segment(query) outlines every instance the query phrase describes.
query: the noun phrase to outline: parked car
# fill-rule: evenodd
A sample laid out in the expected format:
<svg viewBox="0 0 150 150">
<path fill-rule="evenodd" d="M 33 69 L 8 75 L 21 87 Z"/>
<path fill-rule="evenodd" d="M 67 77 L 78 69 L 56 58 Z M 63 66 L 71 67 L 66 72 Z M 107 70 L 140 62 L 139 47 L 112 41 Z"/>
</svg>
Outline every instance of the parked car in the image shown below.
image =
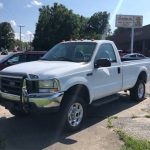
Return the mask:
<svg viewBox="0 0 150 150">
<path fill-rule="evenodd" d="M 106 103 L 116 99 L 116 93 L 122 91 L 126 90 L 130 91 L 131 100 L 142 101 L 145 95 L 145 84 L 150 80 L 150 59 L 141 60 L 137 60 L 136 63 L 131 61 L 128 63 L 121 61 L 118 51 L 115 45 L 112 41 L 102 40 L 88 41 L 90 40 L 85 40 L 81 41 L 69 41 L 60 43 L 55 46 L 43 56 L 41 60 L 32 62 L 24 63 L 5 68 L 0 73 L 0 79 L 1 83 L 0 94 L 2 98 L 1 104 L 13 114 L 16 115 L 29 115 L 31 111 L 45 108 L 50 109 L 54 108 L 59 110 L 60 124 L 73 131 L 80 128 L 86 116 L 88 105 L 93 105 L 93 106 Z"/>
<path fill-rule="evenodd" d="M 131 53 L 129 51 L 119 50 L 118 50 L 120 57 L 124 57 L 122 56 L 126 55 Z"/>
<path fill-rule="evenodd" d="M 1 55 L 8 55 L 8 50 L 6 49 L 7 50 L 2 50 Z"/>
<path fill-rule="evenodd" d="M 39 59 L 47 52 L 43 51 L 28 51 L 26 52 L 22 52 L 10 53 L 7 55 L 1 55 L 0 58 L 0 70 L 1 70 L 9 66 L 21 63 L 26 62 L 34 61 Z"/>
<path fill-rule="evenodd" d="M 121 57 L 123 58 L 136 59 L 141 59 L 148 58 L 142 54 L 138 53 L 130 53 L 132 54 L 128 54 Z"/>
</svg>

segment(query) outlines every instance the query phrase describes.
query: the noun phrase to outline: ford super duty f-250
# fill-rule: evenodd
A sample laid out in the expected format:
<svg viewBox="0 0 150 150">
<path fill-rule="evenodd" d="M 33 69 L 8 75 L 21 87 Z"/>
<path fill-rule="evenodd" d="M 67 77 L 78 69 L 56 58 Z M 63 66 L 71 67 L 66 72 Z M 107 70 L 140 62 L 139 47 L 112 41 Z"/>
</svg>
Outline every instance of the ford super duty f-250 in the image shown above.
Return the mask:
<svg viewBox="0 0 150 150">
<path fill-rule="evenodd" d="M 104 102 L 108 100 L 111 95 L 124 90 L 129 90 L 133 100 L 141 101 L 145 95 L 145 85 L 150 77 L 150 59 L 134 60 L 121 60 L 117 49 L 115 45 L 112 41 L 102 40 L 84 40 L 82 41 L 73 41 L 63 42 L 56 45 L 41 58 L 41 60 L 37 61 L 19 64 L 6 68 L 0 72 L 0 86 L 1 104 L 7 108 L 13 115 L 29 114 L 29 112 L 35 108 L 58 108 L 65 124 L 67 128 L 74 130 L 78 129 L 82 124 L 86 114 L 87 106 L 99 100 L 99 102 Z"/>
</svg>

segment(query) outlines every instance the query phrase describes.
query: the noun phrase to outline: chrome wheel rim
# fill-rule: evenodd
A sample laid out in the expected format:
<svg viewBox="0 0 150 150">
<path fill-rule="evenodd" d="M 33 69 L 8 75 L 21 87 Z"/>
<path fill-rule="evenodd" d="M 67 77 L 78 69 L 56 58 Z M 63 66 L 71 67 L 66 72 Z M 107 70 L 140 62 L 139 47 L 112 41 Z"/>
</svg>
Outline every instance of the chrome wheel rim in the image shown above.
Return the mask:
<svg viewBox="0 0 150 150">
<path fill-rule="evenodd" d="M 143 98 L 144 92 L 144 85 L 141 83 L 140 82 L 138 89 L 138 96 L 139 98 Z"/>
<path fill-rule="evenodd" d="M 72 104 L 69 110 L 68 115 L 68 121 L 71 126 L 74 127 L 78 126 L 81 122 L 83 117 L 83 108 L 81 104 L 79 103 L 75 103 L 73 104 Z"/>
</svg>

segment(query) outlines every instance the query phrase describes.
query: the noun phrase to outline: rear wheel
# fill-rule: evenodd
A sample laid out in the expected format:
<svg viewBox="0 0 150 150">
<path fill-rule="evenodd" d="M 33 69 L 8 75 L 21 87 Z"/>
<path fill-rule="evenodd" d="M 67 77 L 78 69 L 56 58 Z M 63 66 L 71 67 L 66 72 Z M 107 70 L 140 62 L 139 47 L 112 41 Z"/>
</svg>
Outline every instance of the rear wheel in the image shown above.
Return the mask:
<svg viewBox="0 0 150 150">
<path fill-rule="evenodd" d="M 142 101 L 144 99 L 145 95 L 145 82 L 142 80 L 138 80 L 134 87 L 131 89 L 130 90 L 130 95 L 131 99 L 135 100 L 136 101 Z"/>
<path fill-rule="evenodd" d="M 61 106 L 60 111 L 62 123 L 63 121 L 64 123 L 65 130 L 66 129 L 71 131 L 75 131 L 80 129 L 86 117 L 87 103 L 86 105 L 85 101 L 82 96 L 76 96 L 74 97 L 70 95 L 68 96 L 66 96 Z M 60 124 L 62 124 L 61 122 Z"/>
</svg>

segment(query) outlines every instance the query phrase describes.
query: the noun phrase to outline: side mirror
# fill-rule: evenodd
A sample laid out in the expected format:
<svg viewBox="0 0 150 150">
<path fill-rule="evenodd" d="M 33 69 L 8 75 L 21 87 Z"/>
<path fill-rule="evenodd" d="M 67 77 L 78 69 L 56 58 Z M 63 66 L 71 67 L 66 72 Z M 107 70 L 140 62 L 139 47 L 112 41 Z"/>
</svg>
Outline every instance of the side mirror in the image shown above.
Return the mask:
<svg viewBox="0 0 150 150">
<path fill-rule="evenodd" d="M 94 68 L 104 67 L 108 67 L 111 66 L 111 63 L 109 59 L 103 58 L 104 59 L 99 59 L 95 61 L 94 66 Z"/>
</svg>

